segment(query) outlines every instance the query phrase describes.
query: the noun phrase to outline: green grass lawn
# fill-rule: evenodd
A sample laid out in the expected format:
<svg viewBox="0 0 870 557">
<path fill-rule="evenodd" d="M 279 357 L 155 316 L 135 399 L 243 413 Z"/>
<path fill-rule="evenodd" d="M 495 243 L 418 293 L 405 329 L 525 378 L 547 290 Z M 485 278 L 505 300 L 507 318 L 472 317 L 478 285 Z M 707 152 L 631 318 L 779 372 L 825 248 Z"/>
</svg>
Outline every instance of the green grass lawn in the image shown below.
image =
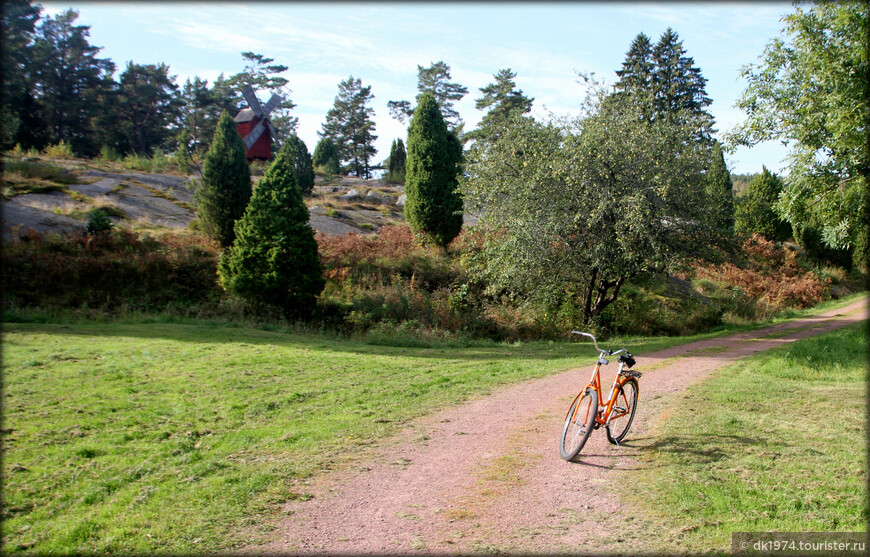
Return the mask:
<svg viewBox="0 0 870 557">
<path fill-rule="evenodd" d="M 731 554 L 731 532 L 791 532 L 866 531 L 868 522 L 867 363 L 868 328 L 866 322 L 760 354 L 715 372 L 713 377 L 688 389 L 674 404 L 673 413 L 657 425 L 652 446 L 646 447 L 643 468 L 625 493 L 662 525 L 658 530 L 660 546 L 653 548 L 667 553 L 714 551 Z"/>
<path fill-rule="evenodd" d="M 591 365 L 596 355 L 590 345 L 559 343 L 498 344 L 482 343 L 463 347 L 407 348 L 376 346 L 319 335 L 289 334 L 207 324 L 172 324 L 75 323 L 69 324 L 5 324 L 3 343 L 4 411 L 4 513 L 2 529 L 6 551 L 184 552 L 233 548 L 263 538 L 287 498 L 308 497 L 297 481 L 339 464 L 341 460 L 395 431 L 405 421 L 485 392 L 496 386 L 574 367 Z M 631 351 L 641 355 L 687 339 L 631 339 Z"/>
<path fill-rule="evenodd" d="M 485 343 L 400 347 L 378 346 L 324 335 L 275 332 L 209 323 L 69 322 L 3 324 L 3 540 L 5 552 L 192 552 L 231 549 L 264 539 L 287 499 L 308 497 L 299 481 L 338 465 L 395 432 L 403 423 L 432 411 L 488 392 L 495 387 L 576 367 L 589 368 L 597 357 L 590 344 L 546 343 L 505 344 Z M 612 339 L 602 345 L 611 348 L 628 346 L 637 356 L 688 341 L 726 334 L 722 331 L 696 337 Z M 851 443 L 864 443 L 863 422 L 851 419 L 832 426 Z M 839 400 L 828 411 L 855 412 Z M 823 404 L 811 398 L 807 408 L 820 413 Z M 839 396 L 839 392 L 823 391 L 824 396 Z"/>
</svg>

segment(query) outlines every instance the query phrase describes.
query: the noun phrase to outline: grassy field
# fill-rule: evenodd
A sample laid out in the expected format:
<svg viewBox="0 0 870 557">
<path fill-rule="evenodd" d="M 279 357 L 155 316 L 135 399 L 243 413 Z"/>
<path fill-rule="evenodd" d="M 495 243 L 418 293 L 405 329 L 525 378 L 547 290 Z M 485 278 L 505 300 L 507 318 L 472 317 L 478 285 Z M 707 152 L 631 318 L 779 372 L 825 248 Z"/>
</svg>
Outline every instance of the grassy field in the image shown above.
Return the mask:
<svg viewBox="0 0 870 557">
<path fill-rule="evenodd" d="M 731 532 L 789 532 L 866 531 L 868 522 L 868 452 L 867 429 L 868 330 L 866 322 L 756 355 L 715 373 L 713 377 L 688 389 L 659 422 L 652 436 L 655 441 L 646 451 L 642 471 L 625 493 L 661 525 L 657 529 L 660 545 L 650 550 L 693 553 L 713 551 L 731 554 Z"/>
<path fill-rule="evenodd" d="M 436 409 L 486 392 L 496 386 L 587 364 L 595 357 L 588 345 L 553 343 L 508 344 L 480 343 L 463 347 L 407 348 L 376 346 L 319 335 L 288 334 L 207 324 L 174 324 L 73 323 L 67 324 L 6 324 L 3 338 L 4 416 L 4 504 L 3 537 L 6 551 L 185 552 L 234 548 L 264 536 L 287 498 L 308 497 L 297 481 L 334 466 L 396 430 L 401 423 Z M 688 339 L 632 339 L 631 350 L 641 355 Z"/>
<path fill-rule="evenodd" d="M 486 392 L 498 386 L 590 364 L 595 356 L 589 344 L 546 343 L 502 344 L 487 342 L 447 343 L 405 347 L 379 346 L 326 335 L 277 332 L 202 322 L 168 323 L 68 321 L 64 323 L 5 323 L 3 339 L 3 541 L 6 552 L 192 552 L 232 549 L 264 538 L 287 499 L 308 497 L 300 480 L 348 462 L 411 419 Z M 640 355 L 684 342 L 726 334 L 721 331 L 694 337 L 609 339 L 604 346 L 627 346 Z M 863 442 L 863 430 L 850 433 L 849 441 Z M 844 427 L 863 427 L 863 422 L 850 421 Z"/>
</svg>

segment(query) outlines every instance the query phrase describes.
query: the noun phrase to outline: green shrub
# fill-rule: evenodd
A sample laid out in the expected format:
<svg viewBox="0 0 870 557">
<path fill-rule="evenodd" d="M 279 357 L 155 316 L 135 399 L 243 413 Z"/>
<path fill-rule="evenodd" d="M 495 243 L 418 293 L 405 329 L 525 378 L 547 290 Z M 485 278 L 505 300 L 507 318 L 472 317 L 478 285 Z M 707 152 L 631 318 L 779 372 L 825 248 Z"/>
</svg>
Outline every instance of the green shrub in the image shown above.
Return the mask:
<svg viewBox="0 0 870 557">
<path fill-rule="evenodd" d="M 112 230 L 114 226 L 105 211 L 101 209 L 95 209 L 89 212 L 87 222 L 87 230 L 88 234 L 96 234 Z"/>
<path fill-rule="evenodd" d="M 251 201 L 242 217 L 235 224 L 235 244 L 221 257 L 219 268 L 221 284 L 229 291 L 239 296 L 279 308 L 287 318 L 310 317 L 315 307 L 317 297 L 323 289 L 325 281 L 323 277 L 313 230 L 308 225 L 309 214 L 296 183 L 296 173 L 294 165 L 295 146 L 287 141 L 252 194 Z"/>
<path fill-rule="evenodd" d="M 45 155 L 52 158 L 73 159 L 75 156 L 69 143 L 65 141 L 58 142 L 58 144 L 46 147 L 44 150 Z"/>
</svg>

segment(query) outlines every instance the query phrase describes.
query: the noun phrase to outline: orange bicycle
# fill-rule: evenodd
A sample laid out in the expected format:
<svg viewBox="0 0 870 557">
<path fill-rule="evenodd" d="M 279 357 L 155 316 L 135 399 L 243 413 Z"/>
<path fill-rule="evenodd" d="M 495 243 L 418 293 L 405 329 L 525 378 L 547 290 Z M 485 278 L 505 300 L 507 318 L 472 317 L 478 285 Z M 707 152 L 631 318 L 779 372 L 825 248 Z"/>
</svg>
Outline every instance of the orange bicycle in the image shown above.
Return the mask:
<svg viewBox="0 0 870 557">
<path fill-rule="evenodd" d="M 638 379 L 643 373 L 629 370 L 637 362 L 628 350 L 622 349 L 616 351 L 600 349 L 594 336 L 586 332 L 572 331 L 571 335 L 590 337 L 600 354 L 589 383 L 574 399 L 566 416 L 560 444 L 560 453 L 562 458 L 569 461 L 575 458 L 581 451 L 593 429 L 605 426 L 609 442 L 618 445 L 624 439 L 632 423 L 636 411 L 639 390 Z M 603 400 L 600 376 L 600 367 L 610 362 L 604 357 L 618 355 L 619 367 L 607 400 Z"/>
</svg>

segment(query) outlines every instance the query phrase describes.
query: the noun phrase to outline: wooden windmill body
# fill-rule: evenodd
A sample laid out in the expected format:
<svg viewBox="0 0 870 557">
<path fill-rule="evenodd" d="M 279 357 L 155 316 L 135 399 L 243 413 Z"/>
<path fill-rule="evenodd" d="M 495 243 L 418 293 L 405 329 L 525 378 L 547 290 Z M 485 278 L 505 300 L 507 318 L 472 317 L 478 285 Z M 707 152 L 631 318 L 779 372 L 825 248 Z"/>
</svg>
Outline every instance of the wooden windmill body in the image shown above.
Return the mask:
<svg viewBox="0 0 870 557">
<path fill-rule="evenodd" d="M 261 104 L 250 85 L 242 92 L 250 108 L 242 109 L 235 118 L 237 129 L 244 141 L 246 149 L 246 154 L 249 161 L 256 159 L 263 160 L 272 160 L 272 145 L 273 139 L 277 145 L 277 134 L 269 119 L 269 114 L 284 100 L 279 95 L 273 94 L 265 106 Z"/>
</svg>

